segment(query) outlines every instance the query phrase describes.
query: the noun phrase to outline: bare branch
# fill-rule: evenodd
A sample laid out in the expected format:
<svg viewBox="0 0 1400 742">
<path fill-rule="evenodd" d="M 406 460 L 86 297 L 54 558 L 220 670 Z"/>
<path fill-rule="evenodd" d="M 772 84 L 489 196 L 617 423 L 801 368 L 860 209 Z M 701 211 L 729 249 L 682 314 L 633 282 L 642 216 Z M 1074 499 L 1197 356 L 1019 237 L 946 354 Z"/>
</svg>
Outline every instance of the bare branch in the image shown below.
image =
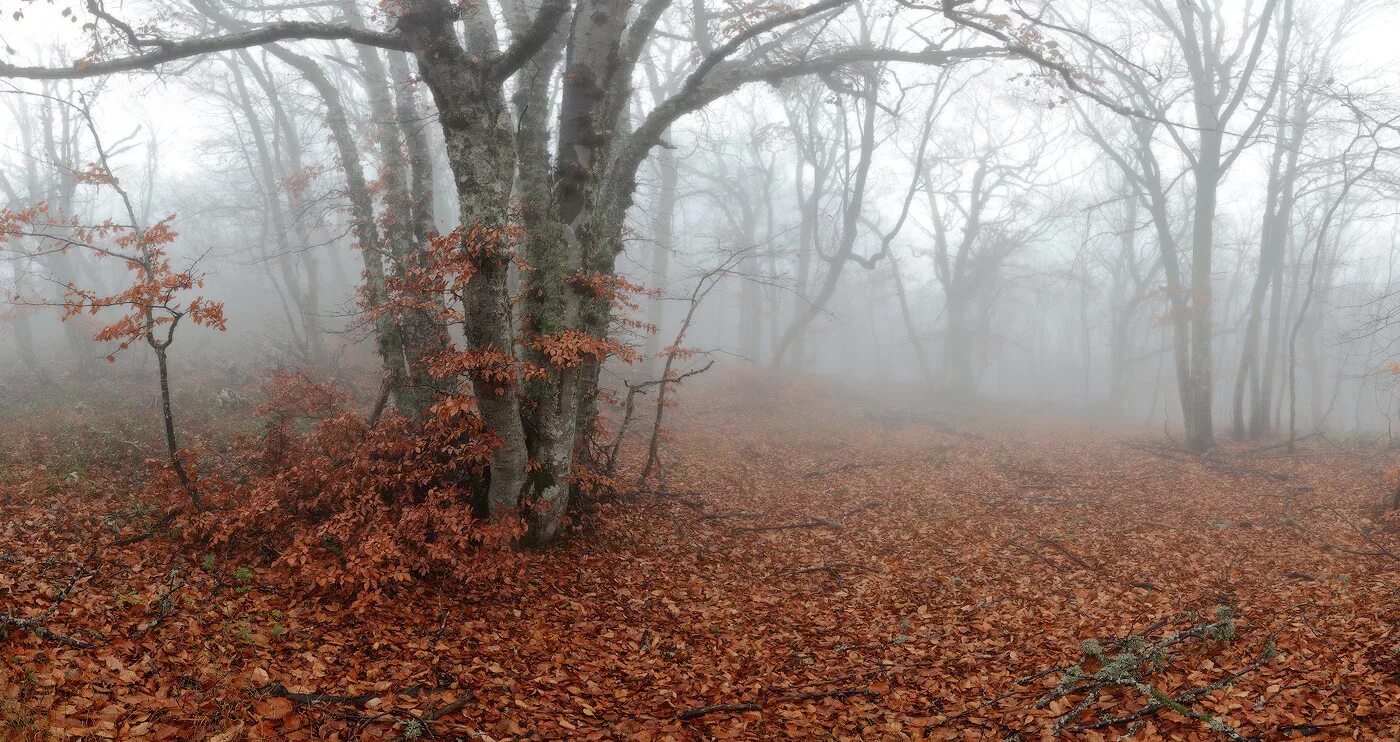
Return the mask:
<svg viewBox="0 0 1400 742">
<path fill-rule="evenodd" d="M 218 36 L 161 42 L 156 50 L 121 58 L 103 61 L 80 60 L 69 67 L 32 67 L 0 63 L 0 77 L 47 80 L 92 78 L 122 72 L 153 69 L 168 63 L 214 53 L 264 45 L 281 41 L 309 39 L 345 40 L 386 49 L 407 50 L 406 42 L 400 34 L 352 28 L 344 25 L 298 21 L 289 21 Z"/>
</svg>

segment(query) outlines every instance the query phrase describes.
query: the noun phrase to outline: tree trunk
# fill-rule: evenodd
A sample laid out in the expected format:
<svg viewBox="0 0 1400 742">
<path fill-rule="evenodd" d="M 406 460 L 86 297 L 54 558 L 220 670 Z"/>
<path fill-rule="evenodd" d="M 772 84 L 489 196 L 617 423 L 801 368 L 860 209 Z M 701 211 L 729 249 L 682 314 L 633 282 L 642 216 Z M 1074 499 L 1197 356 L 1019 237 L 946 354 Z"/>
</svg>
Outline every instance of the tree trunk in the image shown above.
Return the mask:
<svg viewBox="0 0 1400 742">
<path fill-rule="evenodd" d="M 407 80 L 392 81 L 377 48 L 356 44 L 355 49 L 360 62 L 360 70 L 374 126 L 380 157 L 379 179 L 384 189 L 383 203 L 390 217 L 384 221 L 384 237 L 394 276 L 402 278 L 412 266 L 419 264 L 422 247 L 416 235 L 426 227 L 424 211 L 410 190 L 407 172 L 411 164 L 410 152 L 406 149 L 404 129 L 415 126 L 417 117 L 410 91 L 400 92 L 397 109 L 389 88 L 394 85 L 408 85 Z M 394 324 L 398 326 L 404 361 L 403 383 L 392 391 L 396 407 L 410 419 L 419 420 L 435 400 L 434 381 L 428 372 L 429 359 L 445 350 L 444 334 L 428 308 L 420 306 L 405 306 L 395 312 Z M 355 0 L 342 0 L 342 10 L 351 26 L 363 27 Z M 436 303 L 440 297 L 409 297 L 412 302 Z M 420 143 L 419 159 L 426 157 L 426 143 Z"/>
<path fill-rule="evenodd" d="M 1265 210 L 1262 222 L 1261 245 L 1258 271 L 1249 298 L 1241 359 L 1236 375 L 1232 404 L 1233 434 L 1236 440 L 1244 440 L 1249 434 L 1245 407 L 1246 393 L 1252 389 L 1256 390 L 1255 400 L 1257 396 L 1259 365 L 1258 352 L 1264 304 L 1272 275 L 1272 255 L 1277 246 L 1275 232 L 1278 227 L 1279 195 L 1284 143 L 1281 138 L 1276 145 L 1271 160 L 1269 180 L 1266 191 Z"/>
<path fill-rule="evenodd" d="M 1214 111 L 1198 111 L 1198 121 L 1202 122 L 1201 145 L 1196 168 L 1196 199 L 1193 218 L 1192 237 L 1190 374 L 1188 387 L 1183 390 L 1187 449 L 1201 454 L 1215 445 L 1212 418 L 1213 389 L 1212 384 L 1213 316 L 1212 266 L 1215 216 L 1217 209 L 1218 186 L 1221 175 L 1221 134 L 1214 119 Z"/>
<path fill-rule="evenodd" d="M 850 257 L 857 237 L 858 225 L 863 208 L 866 186 L 876 144 L 875 129 L 878 94 L 878 80 L 875 72 L 866 72 L 865 77 L 864 106 L 859 157 L 852 179 L 851 191 L 843 216 L 841 236 L 820 289 L 810 302 L 800 307 L 800 312 L 783 336 L 778 347 L 774 350 L 773 367 L 776 371 L 782 369 L 788 353 L 794 344 L 835 293 L 842 270 Z"/>
<path fill-rule="evenodd" d="M 453 23 L 453 9 L 443 3 L 415 0 L 406 4 L 398 25 L 414 51 L 421 74 L 434 96 L 457 195 L 463 234 L 462 249 L 468 251 L 476 269 L 464 289 L 465 334 L 472 350 L 480 355 L 469 374 L 481 417 L 500 443 L 492 452 L 487 498 L 490 515 L 501 516 L 516 511 L 525 481 L 528 456 L 515 379 L 514 346 L 507 282 L 509 261 L 508 209 L 515 166 L 513 126 L 500 80 L 494 79 L 492 69 L 469 55 L 460 44 Z"/>
<path fill-rule="evenodd" d="M 954 398 L 962 399 L 974 394 L 975 386 L 972 363 L 972 347 L 966 302 L 956 292 L 946 297 L 946 326 L 943 364 L 943 379 L 944 391 Z"/>
<path fill-rule="evenodd" d="M 339 156 L 351 210 L 352 228 L 362 259 L 365 276 L 365 303 L 373 318 L 376 348 L 385 372 L 386 383 L 393 389 L 405 385 L 403 355 L 399 329 L 387 314 L 379 311 L 386 300 L 384 265 L 373 201 L 368 190 L 360 157 L 339 92 L 315 61 L 275 45 L 268 45 L 269 52 L 298 71 L 319 95 L 326 108 L 326 123 Z"/>
<path fill-rule="evenodd" d="M 934 375 L 928 360 L 923 340 L 914 322 L 908 301 L 901 271 L 896 256 L 891 252 L 889 262 L 894 282 L 902 320 L 919 368 L 922 380 L 926 388 L 934 386 Z"/>
<path fill-rule="evenodd" d="M 675 214 L 678 197 L 679 172 L 674 151 L 664 147 L 657 156 L 659 180 L 652 212 L 653 245 L 650 262 L 652 289 L 663 293 L 667 287 L 670 254 L 672 249 L 675 224 Z M 662 295 L 650 298 L 647 308 L 647 321 L 654 329 L 648 337 L 645 346 L 645 373 L 649 379 L 659 378 L 657 365 L 661 352 L 661 335 L 664 331 L 666 298 Z"/>
<path fill-rule="evenodd" d="M 397 208 L 397 219 L 407 220 L 406 235 L 396 229 L 390 246 L 394 248 L 395 272 L 400 277 L 427 266 L 429 239 L 436 230 L 432 213 L 433 191 L 433 165 L 416 95 L 412 87 L 407 57 L 400 52 L 389 52 L 389 69 L 395 96 L 395 124 L 407 153 L 410 181 L 407 191 L 400 183 L 397 196 L 407 201 Z M 434 316 L 441 311 L 443 297 L 438 295 L 416 297 L 420 304 L 405 311 L 401 320 L 407 383 L 411 391 L 409 416 L 417 418 L 425 414 L 438 398 L 437 382 L 429 371 L 432 361 L 448 351 L 451 345 L 446 329 Z"/>
</svg>

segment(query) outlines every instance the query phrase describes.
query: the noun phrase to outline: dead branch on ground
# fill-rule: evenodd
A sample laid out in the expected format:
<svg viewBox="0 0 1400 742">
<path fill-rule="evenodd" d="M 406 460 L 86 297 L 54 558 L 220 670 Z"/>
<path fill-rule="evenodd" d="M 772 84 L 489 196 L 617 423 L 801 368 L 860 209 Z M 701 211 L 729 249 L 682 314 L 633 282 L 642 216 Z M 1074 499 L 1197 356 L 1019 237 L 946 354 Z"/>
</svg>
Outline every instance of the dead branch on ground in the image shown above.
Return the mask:
<svg viewBox="0 0 1400 742">
<path fill-rule="evenodd" d="M 1092 563 L 1076 554 L 1065 546 L 1059 540 L 1035 536 L 1037 542 L 1050 548 L 1081 569 L 1102 575 L 1110 579 L 1117 579 L 1105 566 Z M 1150 591 L 1156 591 L 1156 586 L 1149 582 L 1128 579 L 1124 581 L 1129 586 Z M 1056 565 L 1041 557 L 1039 560 L 1051 565 Z M 1032 553 L 1030 550 L 1022 548 L 1023 552 Z"/>
<path fill-rule="evenodd" d="M 1260 668 L 1276 655 L 1273 638 L 1269 638 L 1253 662 L 1208 684 L 1183 691 L 1167 692 L 1154 685 L 1146 675 L 1167 666 L 1172 648 L 1189 641 L 1223 642 L 1234 638 L 1236 627 L 1232 611 L 1223 606 L 1217 610 L 1214 621 L 1199 624 L 1151 641 L 1146 636 L 1149 632 L 1129 637 L 1108 647 L 1093 638 L 1084 642 L 1080 661 L 1066 669 L 1056 686 L 1038 699 L 1034 707 L 1042 709 L 1061 699 L 1078 698 L 1078 702 L 1059 716 L 1052 729 L 1056 736 L 1066 731 L 1077 733 L 1131 723 L 1165 710 L 1170 710 L 1195 720 L 1231 740 L 1244 741 L 1245 737 L 1225 722 L 1207 713 L 1194 710 L 1189 705 L 1209 694 L 1227 687 L 1243 676 Z M 1135 689 L 1147 698 L 1147 704 L 1133 711 L 1080 724 L 1079 720 L 1106 692 L 1117 688 Z"/>
<path fill-rule="evenodd" d="M 690 720 L 716 713 L 734 713 L 756 711 L 761 711 L 768 706 L 829 698 L 843 699 L 859 696 L 877 697 L 879 693 L 867 687 L 851 687 L 823 691 L 791 693 L 770 698 L 760 702 L 724 703 L 705 706 L 680 712 L 674 717 L 679 720 Z"/>
<path fill-rule="evenodd" d="M 782 524 L 739 527 L 731 528 L 731 532 L 759 532 L 816 528 L 824 528 L 840 529 L 844 527 L 843 522 L 847 517 L 881 506 L 878 501 L 870 500 L 840 514 L 833 519 L 813 518 L 804 521 Z"/>
<path fill-rule="evenodd" d="M 41 638 L 75 648 L 86 649 L 95 648 L 94 644 L 52 630 L 43 625 L 55 614 L 64 601 L 68 599 L 79 581 L 96 573 L 97 569 L 88 570 L 88 565 L 94 561 L 97 555 L 97 544 L 95 544 L 64 586 L 55 596 L 48 608 L 38 615 L 28 618 L 20 618 L 8 613 L 0 613 L 0 625 L 28 631 Z"/>
<path fill-rule="evenodd" d="M 721 512 L 707 512 L 701 513 L 698 517 L 699 520 L 719 520 L 735 518 L 740 519 L 752 519 L 765 517 L 765 514 L 746 511 L 725 511 Z"/>
<path fill-rule="evenodd" d="M 783 524 L 740 527 L 729 529 L 735 532 L 761 532 L 802 529 L 817 528 L 826 528 L 839 529 L 843 528 L 843 524 L 838 521 L 823 519 L 810 519 L 805 521 Z"/>
</svg>

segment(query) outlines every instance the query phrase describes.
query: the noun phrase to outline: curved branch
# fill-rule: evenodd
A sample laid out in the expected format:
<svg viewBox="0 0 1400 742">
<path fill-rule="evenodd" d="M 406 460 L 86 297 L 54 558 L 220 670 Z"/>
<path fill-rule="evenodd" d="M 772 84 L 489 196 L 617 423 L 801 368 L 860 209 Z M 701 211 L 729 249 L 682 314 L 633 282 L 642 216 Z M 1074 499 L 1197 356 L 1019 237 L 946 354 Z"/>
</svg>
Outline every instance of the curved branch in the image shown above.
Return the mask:
<svg viewBox="0 0 1400 742">
<path fill-rule="evenodd" d="M 131 26 L 107 12 L 101 0 L 87 0 L 87 10 L 95 17 L 106 22 L 120 32 L 127 40 L 134 50 L 154 46 L 164 49 L 169 47 L 173 42 L 165 39 L 155 37 L 143 39 Z"/>
<path fill-rule="evenodd" d="M 153 69 L 163 64 L 208 54 L 263 45 L 280 41 L 307 39 L 342 40 L 388 49 L 408 50 L 402 35 L 354 28 L 342 25 L 315 22 L 289 21 L 219 36 L 172 41 L 153 51 L 105 61 L 78 61 L 70 67 L 29 67 L 0 63 L 0 77 L 32 79 L 77 79 L 95 77 L 121 72 Z"/>
<path fill-rule="evenodd" d="M 491 62 L 491 75 L 494 79 L 503 80 L 510 77 L 531 59 L 553 36 L 561 25 L 559 22 L 571 7 L 569 0 L 545 0 L 531 24 L 525 31 L 513 39 L 509 47 Z"/>
<path fill-rule="evenodd" d="M 608 179 L 604 202 L 626 208 L 635 184 L 635 173 L 652 148 L 659 143 L 667 128 L 677 120 L 748 84 L 759 82 L 774 84 L 790 78 L 828 72 L 857 63 L 904 63 L 947 66 L 963 62 L 1003 57 L 1009 54 L 1003 47 L 978 46 L 950 50 L 932 49 L 913 51 L 885 48 L 853 47 L 810 58 L 761 64 L 738 60 L 728 63 L 706 83 L 677 93 L 654 108 L 634 131 L 618 148 L 612 171 L 615 175 Z M 612 213 L 621 214 L 623 208 Z"/>
<path fill-rule="evenodd" d="M 959 9 L 967 0 L 941 0 L 941 13 L 955 24 L 981 33 L 1004 42 L 1007 52 L 1023 58 L 1058 76 L 1069 89 L 1093 99 L 1097 103 L 1119 114 L 1129 116 L 1141 116 L 1142 113 L 1111 99 L 1081 83 L 1084 73 L 1066 61 L 1033 46 L 1016 37 L 1012 34 Z M 928 8 L 910 0 L 897 0 L 907 6 Z"/>
<path fill-rule="evenodd" d="M 762 34 L 781 26 L 801 21 L 826 11 L 839 8 L 848 4 L 853 0 L 822 0 L 813 5 L 776 15 L 762 21 L 746 29 L 707 55 L 685 81 L 682 87 L 682 93 L 694 90 L 702 84 L 707 74 L 740 48 L 746 42 Z"/>
</svg>

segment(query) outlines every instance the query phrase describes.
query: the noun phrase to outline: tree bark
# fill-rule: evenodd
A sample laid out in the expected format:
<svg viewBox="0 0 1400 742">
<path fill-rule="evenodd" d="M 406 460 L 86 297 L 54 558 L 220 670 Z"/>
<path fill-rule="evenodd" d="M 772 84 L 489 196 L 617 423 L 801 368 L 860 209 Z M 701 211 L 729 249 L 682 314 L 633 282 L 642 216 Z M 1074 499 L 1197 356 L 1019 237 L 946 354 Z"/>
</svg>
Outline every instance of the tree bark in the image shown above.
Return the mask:
<svg viewBox="0 0 1400 742">
<path fill-rule="evenodd" d="M 414 164 L 405 143 L 405 130 L 414 126 L 417 117 L 411 91 L 399 90 L 397 107 L 390 87 L 408 85 L 407 79 L 391 80 L 378 49 L 356 44 L 362 80 L 368 100 L 380 157 L 379 179 L 384 189 L 383 203 L 389 217 L 384 220 L 384 239 L 393 274 L 402 280 L 413 267 L 421 264 L 424 246 L 417 237 L 428 226 L 422 205 L 410 190 L 408 170 Z M 428 307 L 440 302 L 440 296 L 410 296 L 394 313 L 394 324 L 398 327 L 403 355 L 403 383 L 392 391 L 396 407 L 410 419 L 419 420 L 436 399 L 434 380 L 428 372 L 429 360 L 446 349 L 445 335 Z M 351 27 L 359 28 L 363 26 L 355 0 L 342 0 L 341 9 Z M 425 167 L 426 143 L 419 141 L 419 167 Z M 432 176 L 419 174 L 415 180 Z"/>
<path fill-rule="evenodd" d="M 469 375 L 481 417 L 500 444 L 492 452 L 487 500 L 489 513 L 496 518 L 516 512 L 526 477 L 527 452 L 518 390 L 514 377 L 515 354 L 507 280 L 510 257 L 508 208 L 515 163 L 512 121 L 496 66 L 471 55 L 461 46 L 453 26 L 454 8 L 435 0 L 406 1 L 398 25 L 416 58 L 421 75 L 434 96 L 459 202 L 459 215 L 463 230 L 462 250 L 468 251 L 476 270 L 465 287 L 464 305 L 465 331 L 469 346 L 483 357 Z"/>
</svg>

